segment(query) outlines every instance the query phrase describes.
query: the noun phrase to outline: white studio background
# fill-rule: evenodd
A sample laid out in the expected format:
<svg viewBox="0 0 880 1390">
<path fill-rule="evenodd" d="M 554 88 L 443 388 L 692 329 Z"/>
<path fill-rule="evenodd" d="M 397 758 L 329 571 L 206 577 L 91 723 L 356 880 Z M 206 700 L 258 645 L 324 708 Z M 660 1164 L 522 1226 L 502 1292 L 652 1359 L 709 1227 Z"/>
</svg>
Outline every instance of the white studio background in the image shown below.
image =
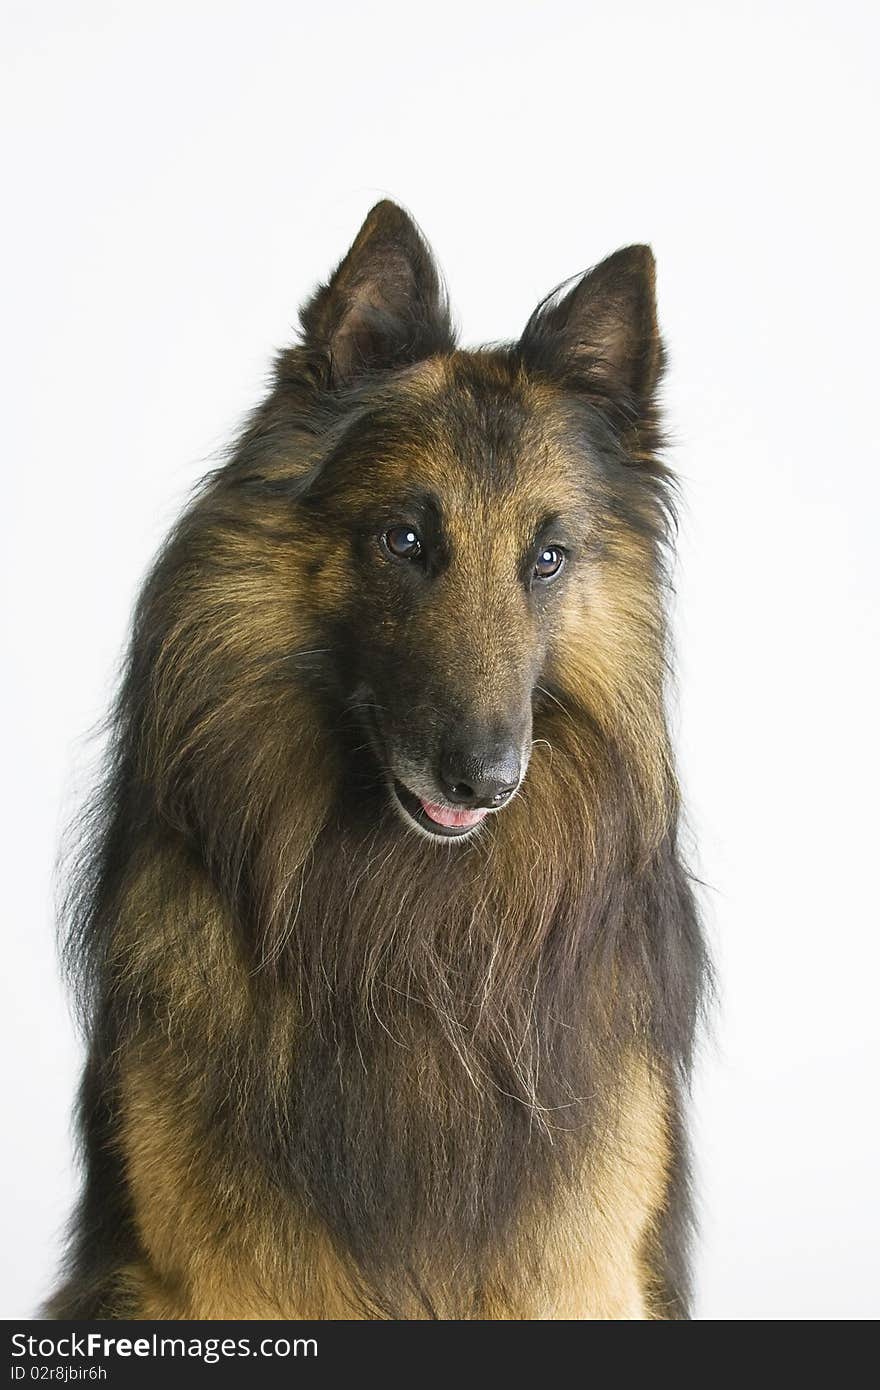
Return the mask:
<svg viewBox="0 0 880 1390">
<path fill-rule="evenodd" d="M 26 1316 L 49 1288 L 74 1187 L 68 1119 L 80 1058 L 53 948 L 51 871 L 61 825 L 82 792 L 92 754 L 84 736 L 105 710 L 136 586 L 178 506 L 261 390 L 272 350 L 290 340 L 298 303 L 344 251 L 373 201 L 391 195 L 413 210 L 445 267 L 466 343 L 515 335 L 547 289 L 623 244 L 649 239 L 658 255 L 661 316 L 671 349 L 667 401 L 686 498 L 678 588 L 681 762 L 718 967 L 721 1005 L 695 1090 L 703 1231 L 698 1262 L 698 1316 L 704 1319 L 851 1319 L 877 1316 L 878 1213 L 877 608 L 878 528 L 876 94 L 877 10 L 867 0 L 573 3 L 324 4 L 255 0 L 6 3 L 2 62 L 3 642 L 3 1111 L 0 1315 Z"/>
</svg>

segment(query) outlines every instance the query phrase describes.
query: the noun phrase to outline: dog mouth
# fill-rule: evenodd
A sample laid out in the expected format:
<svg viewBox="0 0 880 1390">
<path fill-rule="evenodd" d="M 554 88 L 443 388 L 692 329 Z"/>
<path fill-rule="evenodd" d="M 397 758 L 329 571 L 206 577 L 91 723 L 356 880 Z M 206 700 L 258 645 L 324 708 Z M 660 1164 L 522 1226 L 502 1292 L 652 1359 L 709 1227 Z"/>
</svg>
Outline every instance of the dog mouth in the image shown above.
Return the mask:
<svg viewBox="0 0 880 1390">
<path fill-rule="evenodd" d="M 392 805 L 406 824 L 428 839 L 447 840 L 464 840 L 473 834 L 490 814 L 501 808 L 452 806 L 425 798 L 414 792 L 393 772 L 381 728 L 372 707 L 367 706 L 366 713 L 362 718 L 375 755 L 384 771 L 388 792 Z"/>
<path fill-rule="evenodd" d="M 488 808 L 455 808 L 427 801 L 413 793 L 401 782 L 395 778 L 390 789 L 400 808 L 422 833 L 439 838 L 450 839 L 459 839 L 467 837 L 482 823 L 489 813 Z"/>
</svg>

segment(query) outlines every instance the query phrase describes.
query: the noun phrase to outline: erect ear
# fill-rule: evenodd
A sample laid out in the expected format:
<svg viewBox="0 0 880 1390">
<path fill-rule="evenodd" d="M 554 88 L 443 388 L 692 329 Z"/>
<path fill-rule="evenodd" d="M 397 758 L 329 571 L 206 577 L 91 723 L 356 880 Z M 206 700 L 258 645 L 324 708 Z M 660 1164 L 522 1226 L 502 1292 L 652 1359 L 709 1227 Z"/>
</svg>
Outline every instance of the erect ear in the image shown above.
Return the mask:
<svg viewBox="0 0 880 1390">
<path fill-rule="evenodd" d="M 649 405 L 663 367 L 663 349 L 657 325 L 655 290 L 655 264 L 652 250 L 646 245 L 636 245 L 617 251 L 579 279 L 572 289 L 559 298 L 557 291 L 536 308 L 519 342 L 523 361 L 577 389 L 583 389 L 610 399 L 635 414 Z"/>
<path fill-rule="evenodd" d="M 406 365 L 454 347 L 454 334 L 443 286 L 431 251 L 414 222 L 401 208 L 388 200 L 378 203 L 368 215 L 351 248 L 328 281 L 303 307 L 300 315 L 306 346 L 328 354 L 333 382 L 340 385 L 356 377 L 359 372 Z"/>
</svg>

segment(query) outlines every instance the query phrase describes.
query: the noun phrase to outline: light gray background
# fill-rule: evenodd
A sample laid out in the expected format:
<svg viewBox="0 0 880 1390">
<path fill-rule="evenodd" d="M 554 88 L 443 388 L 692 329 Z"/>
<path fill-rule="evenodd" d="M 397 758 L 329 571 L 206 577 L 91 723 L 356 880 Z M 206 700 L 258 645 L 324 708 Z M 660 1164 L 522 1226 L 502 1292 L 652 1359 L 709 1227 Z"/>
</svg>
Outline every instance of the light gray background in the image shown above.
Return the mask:
<svg viewBox="0 0 880 1390">
<path fill-rule="evenodd" d="M 547 289 L 626 242 L 650 239 L 658 256 L 661 317 L 672 350 L 667 400 L 686 497 L 679 578 L 681 760 L 722 990 L 715 1040 L 707 1044 L 695 1096 L 703 1221 L 697 1310 L 703 1319 L 867 1318 L 878 1313 L 877 527 L 878 517 L 876 99 L 877 7 L 868 3 L 443 3 L 92 3 L 6 4 L 1 99 L 3 103 L 3 664 L 3 1090 L 1 1314 L 26 1315 L 47 1289 L 73 1187 L 68 1114 L 78 1066 L 78 1048 L 55 964 L 50 879 L 60 825 L 87 783 L 92 750 L 82 737 L 105 709 L 136 585 L 183 497 L 261 390 L 271 350 L 289 341 L 299 301 L 348 245 L 369 205 L 387 193 L 411 207 L 448 274 L 466 342 L 515 335 Z"/>
</svg>

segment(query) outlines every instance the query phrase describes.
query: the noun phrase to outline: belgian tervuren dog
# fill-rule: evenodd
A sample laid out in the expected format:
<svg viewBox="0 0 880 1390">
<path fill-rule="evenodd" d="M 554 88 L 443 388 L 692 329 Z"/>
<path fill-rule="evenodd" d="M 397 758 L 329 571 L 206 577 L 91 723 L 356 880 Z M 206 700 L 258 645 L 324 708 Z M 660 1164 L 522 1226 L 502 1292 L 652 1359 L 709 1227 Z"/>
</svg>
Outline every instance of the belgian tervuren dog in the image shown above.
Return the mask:
<svg viewBox="0 0 880 1390">
<path fill-rule="evenodd" d="M 538 306 L 515 345 L 460 351 L 429 247 L 405 212 L 385 201 L 371 211 L 346 258 L 302 310 L 302 342 L 279 356 L 273 382 L 225 465 L 208 477 L 159 556 L 138 603 L 103 786 L 87 814 L 67 911 L 67 954 L 81 989 L 90 1052 L 80 1098 L 85 1177 L 64 1282 L 47 1307 L 57 1317 L 598 1319 L 687 1317 L 689 1225 L 683 1099 L 706 962 L 688 876 L 677 848 L 679 801 L 664 708 L 669 654 L 665 613 L 674 486 L 663 462 L 655 396 L 664 356 L 656 322 L 653 255 L 645 245 L 621 250 Z"/>
</svg>

